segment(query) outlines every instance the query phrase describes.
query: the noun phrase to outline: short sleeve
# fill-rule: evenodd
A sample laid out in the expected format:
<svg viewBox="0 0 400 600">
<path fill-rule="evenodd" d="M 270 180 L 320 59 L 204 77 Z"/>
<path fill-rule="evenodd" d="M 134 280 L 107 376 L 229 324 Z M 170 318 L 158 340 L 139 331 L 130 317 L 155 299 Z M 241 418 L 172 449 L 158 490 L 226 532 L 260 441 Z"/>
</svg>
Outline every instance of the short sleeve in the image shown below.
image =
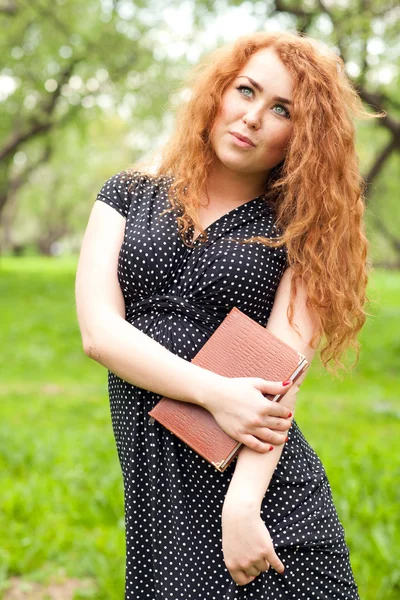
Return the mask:
<svg viewBox="0 0 400 600">
<path fill-rule="evenodd" d="M 120 172 L 106 181 L 97 196 L 96 200 L 102 201 L 110 206 L 120 213 L 125 218 L 127 218 L 130 202 L 130 198 L 129 185 L 132 181 L 125 172 Z"/>
</svg>

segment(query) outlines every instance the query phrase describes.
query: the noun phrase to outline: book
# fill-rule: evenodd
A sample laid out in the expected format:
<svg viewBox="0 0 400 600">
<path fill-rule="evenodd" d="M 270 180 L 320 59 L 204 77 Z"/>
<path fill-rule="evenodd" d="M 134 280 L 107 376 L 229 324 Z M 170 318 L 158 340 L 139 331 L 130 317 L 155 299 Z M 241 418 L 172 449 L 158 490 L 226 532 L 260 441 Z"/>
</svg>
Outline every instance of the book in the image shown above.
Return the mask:
<svg viewBox="0 0 400 600">
<path fill-rule="evenodd" d="M 257 377 L 272 381 L 297 380 L 309 365 L 305 357 L 237 308 L 233 307 L 191 362 L 201 367 L 226 377 Z M 223 472 L 238 454 L 243 444 L 232 438 L 221 428 L 208 410 L 196 404 L 164 397 L 149 411 L 150 423 L 156 421 L 165 427 L 211 464 L 219 471 Z M 271 401 L 278 402 L 283 394 L 272 395 L 264 394 Z"/>
</svg>

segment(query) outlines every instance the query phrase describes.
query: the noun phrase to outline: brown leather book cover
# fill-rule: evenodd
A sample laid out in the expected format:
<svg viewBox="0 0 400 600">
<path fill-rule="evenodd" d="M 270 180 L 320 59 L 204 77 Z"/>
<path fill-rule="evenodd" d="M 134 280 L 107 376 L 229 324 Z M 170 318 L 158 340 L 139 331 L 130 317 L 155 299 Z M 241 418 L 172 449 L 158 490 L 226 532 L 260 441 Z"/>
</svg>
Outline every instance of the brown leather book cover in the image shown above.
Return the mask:
<svg viewBox="0 0 400 600">
<path fill-rule="evenodd" d="M 201 367 L 227 377 L 258 377 L 272 381 L 296 380 L 309 365 L 305 357 L 234 306 L 191 362 Z M 152 423 L 155 419 L 189 446 L 222 473 L 237 455 L 243 444 L 232 438 L 222 430 L 209 411 L 195 404 L 163 397 L 149 413 Z M 265 395 L 270 401 L 279 401 L 282 395 Z"/>
</svg>

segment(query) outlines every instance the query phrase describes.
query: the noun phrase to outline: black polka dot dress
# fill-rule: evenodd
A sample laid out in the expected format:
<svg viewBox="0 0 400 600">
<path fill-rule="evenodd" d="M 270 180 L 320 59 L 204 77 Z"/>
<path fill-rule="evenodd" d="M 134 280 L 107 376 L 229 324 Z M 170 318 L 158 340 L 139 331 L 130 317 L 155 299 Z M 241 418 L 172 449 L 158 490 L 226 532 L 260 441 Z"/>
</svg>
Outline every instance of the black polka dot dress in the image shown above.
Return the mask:
<svg viewBox="0 0 400 600">
<path fill-rule="evenodd" d="M 124 483 L 126 538 L 126 600 L 349 600 L 358 599 L 343 530 L 332 501 L 331 490 L 323 466 L 294 421 L 281 458 L 262 503 L 261 515 L 272 537 L 277 553 L 285 565 L 285 573 L 281 576 L 272 569 L 262 573 L 248 585 L 240 586 L 233 581 L 223 561 L 221 517 L 224 499 L 235 467 L 235 461 L 222 474 L 158 423 L 151 423 L 148 413 L 162 396 L 129 384 L 109 371 L 109 390 L 112 422 Z M 262 325 L 267 325 L 276 290 L 286 265 L 286 250 L 269 248 L 257 242 L 239 245 L 237 240 L 259 235 L 276 237 L 273 212 L 263 197 L 255 198 L 232 210 L 207 227 L 208 241 L 196 240 L 193 248 L 187 247 L 179 236 L 176 211 L 160 215 L 170 205 L 166 194 L 172 179 L 165 177 L 154 179 L 137 172 L 133 174 L 119 173 L 105 183 L 96 199 L 108 204 L 126 218 L 125 236 L 119 255 L 118 276 L 125 300 L 127 321 L 174 353 L 190 361 L 234 305 Z"/>
</svg>

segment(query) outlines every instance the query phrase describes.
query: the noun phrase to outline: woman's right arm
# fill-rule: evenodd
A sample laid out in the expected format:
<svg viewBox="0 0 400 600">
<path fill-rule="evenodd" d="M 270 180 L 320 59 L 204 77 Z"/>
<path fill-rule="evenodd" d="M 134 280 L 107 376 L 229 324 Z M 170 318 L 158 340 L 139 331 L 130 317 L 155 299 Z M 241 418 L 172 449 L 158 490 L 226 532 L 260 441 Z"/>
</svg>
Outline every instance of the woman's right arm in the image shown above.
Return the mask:
<svg viewBox="0 0 400 600">
<path fill-rule="evenodd" d="M 104 366 L 124 380 L 134 385 L 178 400 L 198 404 L 209 410 L 218 405 L 218 423 L 234 438 L 259 451 L 266 451 L 267 444 L 259 442 L 280 443 L 287 435 L 277 431 L 286 431 L 291 422 L 286 418 L 289 411 L 279 404 L 267 401 L 260 393 L 281 393 L 290 388 L 277 383 L 264 383 L 264 388 L 259 391 L 245 379 L 229 379 L 202 368 L 174 354 L 125 320 L 125 304 L 117 276 L 118 258 L 124 235 L 125 225 L 124 217 L 105 203 L 97 201 L 93 207 L 84 237 L 79 260 L 76 279 L 76 300 L 79 325 L 85 354 Z M 221 416 L 224 404 L 236 407 L 236 413 Z M 263 431 L 260 430 L 260 416 L 263 421 Z M 252 420 L 258 423 L 253 427 L 248 423 Z M 256 432 L 260 439 L 254 437 Z"/>
<path fill-rule="evenodd" d="M 183 401 L 201 404 L 201 396 L 195 391 L 203 384 L 204 374 L 203 369 L 175 355 L 125 320 L 125 303 L 117 277 L 118 255 L 124 238 L 125 218 L 103 202 L 95 202 L 84 237 L 79 260 L 76 279 L 76 302 L 78 319 L 82 337 L 83 348 L 86 355 L 98 362 L 126 381 L 139 387 Z M 209 372 L 210 380 L 219 376 Z"/>
</svg>

